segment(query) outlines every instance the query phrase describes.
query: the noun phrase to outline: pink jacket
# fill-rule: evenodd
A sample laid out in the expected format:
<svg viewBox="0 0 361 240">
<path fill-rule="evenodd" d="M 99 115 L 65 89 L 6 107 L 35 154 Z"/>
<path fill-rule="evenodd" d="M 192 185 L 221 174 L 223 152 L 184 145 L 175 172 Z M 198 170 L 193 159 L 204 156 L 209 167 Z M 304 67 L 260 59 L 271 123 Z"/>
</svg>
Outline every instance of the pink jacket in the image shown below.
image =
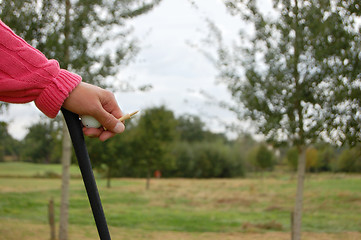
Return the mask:
<svg viewBox="0 0 361 240">
<path fill-rule="evenodd" d="M 47 116 L 53 118 L 57 115 L 64 101 L 72 90 L 80 83 L 81 77 L 64 69 L 60 69 L 58 61 L 53 60 L 49 60 L 39 51 L 28 44 L 0 20 L 0 101 L 12 103 L 24 103 L 34 101 L 37 107 Z"/>
</svg>

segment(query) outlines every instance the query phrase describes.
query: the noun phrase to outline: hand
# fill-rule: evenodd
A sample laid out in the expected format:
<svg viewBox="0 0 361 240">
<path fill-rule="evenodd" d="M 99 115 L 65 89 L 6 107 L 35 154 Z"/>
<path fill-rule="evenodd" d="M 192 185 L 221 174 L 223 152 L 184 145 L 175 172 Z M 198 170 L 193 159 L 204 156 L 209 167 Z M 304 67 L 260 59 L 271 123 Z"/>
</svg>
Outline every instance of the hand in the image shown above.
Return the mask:
<svg viewBox="0 0 361 240">
<path fill-rule="evenodd" d="M 124 124 L 118 120 L 123 114 L 117 103 L 113 93 L 93 85 L 81 82 L 70 94 L 68 98 L 64 101 L 63 106 L 66 109 L 80 115 L 88 115 L 92 116 L 100 122 L 107 130 L 105 130 L 101 127 L 102 128 L 83 128 L 84 134 L 90 137 L 98 137 L 102 142 L 114 136 L 115 134 L 123 132 L 125 128 Z"/>
</svg>

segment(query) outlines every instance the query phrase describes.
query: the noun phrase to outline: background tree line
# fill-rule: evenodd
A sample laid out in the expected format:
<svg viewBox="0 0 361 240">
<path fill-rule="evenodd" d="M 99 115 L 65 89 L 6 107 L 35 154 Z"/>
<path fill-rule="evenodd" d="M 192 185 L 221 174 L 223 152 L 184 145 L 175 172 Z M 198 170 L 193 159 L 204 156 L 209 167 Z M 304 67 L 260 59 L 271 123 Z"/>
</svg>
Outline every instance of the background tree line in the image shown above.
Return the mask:
<svg viewBox="0 0 361 240">
<path fill-rule="evenodd" d="M 243 177 L 246 173 L 253 172 L 271 171 L 278 167 L 293 170 L 297 170 L 298 152 L 296 146 L 274 148 L 264 142 L 257 141 L 249 135 L 242 135 L 235 139 L 231 140 L 221 133 L 213 133 L 205 128 L 205 124 L 198 116 L 186 115 L 175 117 L 173 112 L 165 107 L 161 106 L 144 110 L 140 116 L 126 122 L 126 132 L 103 143 L 87 137 L 87 146 L 94 167 L 106 177 L 152 177 L 155 170 L 160 170 L 163 177 L 210 178 Z M 62 122 L 59 118 L 52 120 L 44 119 L 30 126 L 27 135 L 20 141 L 14 139 L 8 132 L 6 123 L 1 122 L 1 144 L 0 161 L 24 161 L 38 163 L 60 163 L 61 156 Z M 361 151 L 359 145 L 351 147 L 338 147 L 329 143 L 319 142 L 307 148 L 306 153 L 306 170 L 312 172 L 322 172 L 326 171 L 339 172 L 361 172 Z"/>
</svg>

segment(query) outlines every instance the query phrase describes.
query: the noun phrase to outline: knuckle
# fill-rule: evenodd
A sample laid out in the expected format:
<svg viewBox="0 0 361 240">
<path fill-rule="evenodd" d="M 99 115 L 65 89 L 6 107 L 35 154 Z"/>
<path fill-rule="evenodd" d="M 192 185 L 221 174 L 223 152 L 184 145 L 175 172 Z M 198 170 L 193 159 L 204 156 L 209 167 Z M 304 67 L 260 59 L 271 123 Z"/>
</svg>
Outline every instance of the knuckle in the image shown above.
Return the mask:
<svg viewBox="0 0 361 240">
<path fill-rule="evenodd" d="M 100 106 L 97 104 L 91 104 L 88 109 L 88 110 L 90 114 L 91 115 L 96 117 L 98 114 L 101 107 L 102 106 Z"/>
<path fill-rule="evenodd" d="M 113 124 L 114 126 L 113 122 L 113 118 L 111 114 L 107 114 L 107 115 L 104 119 L 104 123 L 103 121 L 104 126 L 108 126 L 106 127 L 110 128 L 114 127 Z"/>
<path fill-rule="evenodd" d="M 104 90 L 104 94 L 103 92 L 105 98 L 108 99 L 115 99 L 115 97 L 114 93 L 108 90 Z"/>
</svg>

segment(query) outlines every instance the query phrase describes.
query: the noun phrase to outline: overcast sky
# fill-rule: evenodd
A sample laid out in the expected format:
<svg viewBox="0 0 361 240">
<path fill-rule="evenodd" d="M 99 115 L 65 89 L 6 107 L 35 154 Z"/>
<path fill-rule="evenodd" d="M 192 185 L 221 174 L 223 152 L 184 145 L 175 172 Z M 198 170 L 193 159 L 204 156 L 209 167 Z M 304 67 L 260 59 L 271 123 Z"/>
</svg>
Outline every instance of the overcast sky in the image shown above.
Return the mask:
<svg viewBox="0 0 361 240">
<path fill-rule="evenodd" d="M 216 84 L 215 78 L 218 73 L 211 63 L 196 49 L 190 46 L 187 41 L 199 45 L 208 32 L 207 24 L 205 20 L 207 17 L 213 20 L 222 31 L 224 37 L 229 43 L 237 39 L 237 33 L 242 25 L 239 19 L 228 14 L 221 0 L 196 0 L 197 8 L 192 5 L 190 0 L 163 0 L 160 5 L 149 13 L 133 20 L 128 24 L 134 27 L 134 34 L 140 41 L 141 50 L 135 61 L 121 71 L 118 79 L 125 79 L 135 86 L 146 84 L 151 84 L 153 87 L 151 91 L 139 93 L 134 92 L 124 93 L 116 93 L 116 98 L 124 112 L 130 112 L 145 109 L 149 107 L 164 105 L 175 112 L 177 116 L 184 114 L 199 114 L 210 130 L 217 131 L 224 131 L 224 126 L 215 120 L 215 115 L 227 123 L 237 122 L 234 114 L 208 103 L 200 91 L 205 91 L 215 96 L 219 100 L 229 101 L 230 97 L 224 85 Z M 34 103 L 17 105 L 12 104 L 8 112 L 0 116 L 0 121 L 10 121 L 9 131 L 15 138 L 20 139 L 27 133 L 26 127 L 38 121 L 43 114 L 36 108 Z"/>
<path fill-rule="evenodd" d="M 138 56 L 137 61 L 121 72 L 121 77 L 135 77 L 131 84 L 138 85 L 150 83 L 153 87 L 151 91 L 144 93 L 117 93 L 117 98 L 125 110 L 130 111 L 163 104 L 175 112 L 177 116 L 181 114 L 194 114 L 199 115 L 209 128 L 215 131 L 220 131 L 225 128 L 213 118 L 217 116 L 228 122 L 236 120 L 234 114 L 214 106 L 199 92 L 205 91 L 221 100 L 230 100 L 229 94 L 224 85 L 216 84 L 215 80 L 217 72 L 211 62 L 197 49 L 190 46 L 189 42 L 200 45 L 201 40 L 207 36 L 209 30 L 205 18 L 210 18 L 221 28 L 224 36 L 229 41 L 236 40 L 240 25 L 240 20 L 228 14 L 222 1 L 214 0 L 200 0 L 196 2 L 198 9 L 193 6 L 189 0 L 163 0 L 161 4 L 150 13 L 135 19 L 132 23 L 135 29 L 135 33 L 142 41 L 142 50 Z"/>
</svg>

